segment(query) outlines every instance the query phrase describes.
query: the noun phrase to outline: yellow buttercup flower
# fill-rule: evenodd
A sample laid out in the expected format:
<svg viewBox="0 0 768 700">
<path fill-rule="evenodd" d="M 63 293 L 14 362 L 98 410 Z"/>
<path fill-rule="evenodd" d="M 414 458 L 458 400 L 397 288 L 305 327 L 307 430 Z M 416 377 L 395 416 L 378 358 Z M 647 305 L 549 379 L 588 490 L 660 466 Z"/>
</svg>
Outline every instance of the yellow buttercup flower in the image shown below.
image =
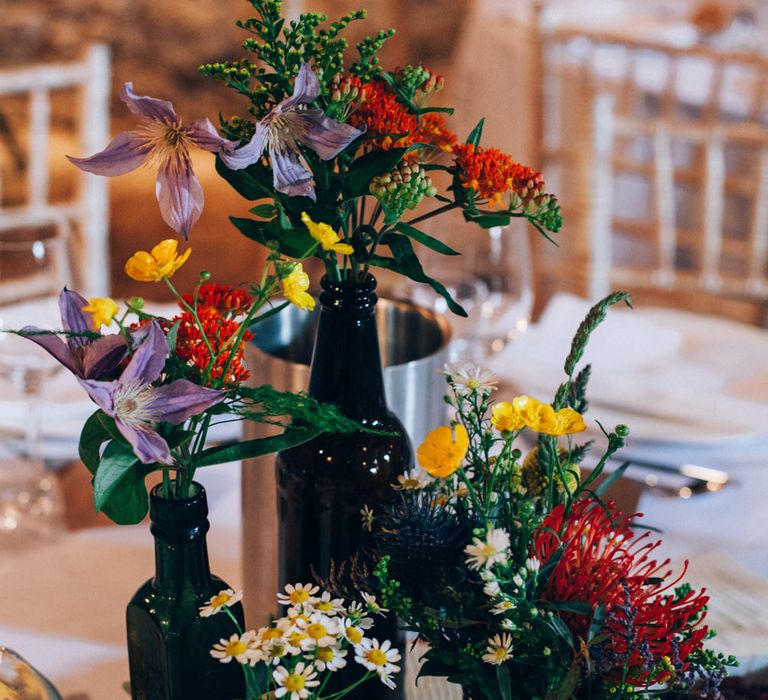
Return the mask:
<svg viewBox="0 0 768 700">
<path fill-rule="evenodd" d="M 149 252 L 143 251 L 138 251 L 126 262 L 125 271 L 128 276 L 137 281 L 156 282 L 165 278 L 169 278 L 185 263 L 191 252 L 190 247 L 180 256 L 176 254 L 178 242 L 174 239 L 167 239 L 162 241 Z"/>
<path fill-rule="evenodd" d="M 506 431 L 514 431 L 524 427 L 525 423 L 517 409 L 511 404 L 507 402 L 499 402 L 493 406 L 492 411 L 491 422 L 494 428 L 501 432 Z"/>
<path fill-rule="evenodd" d="M 111 298 L 91 298 L 88 304 L 83 306 L 81 310 L 92 314 L 94 325 L 97 329 L 104 325 L 111 325 L 113 318 L 120 312 L 120 308 Z"/>
<path fill-rule="evenodd" d="M 513 399 L 512 407 L 526 426 L 537 432 L 557 436 L 585 431 L 586 426 L 582 417 L 579 413 L 569 408 L 563 408 L 556 412 L 551 405 L 541 402 L 534 398 L 526 396 L 518 396 Z"/>
<path fill-rule="evenodd" d="M 302 310 L 307 311 L 313 310 L 315 306 L 315 299 L 306 291 L 309 287 L 310 282 L 307 273 L 304 271 L 301 263 L 295 263 L 291 272 L 285 277 L 281 281 L 284 296 L 292 303 Z"/>
<path fill-rule="evenodd" d="M 417 460 L 421 467 L 433 477 L 446 478 L 455 472 L 460 466 L 467 452 L 469 445 L 469 436 L 463 425 L 457 424 L 453 430 L 447 426 L 442 426 L 430 432 L 417 451 Z"/>
<path fill-rule="evenodd" d="M 315 223 L 306 212 L 302 212 L 301 218 L 312 237 L 319 242 L 323 250 L 336 252 L 345 255 L 351 255 L 354 251 L 353 247 L 348 244 L 340 242 L 340 238 L 330 225 L 321 222 Z"/>
</svg>

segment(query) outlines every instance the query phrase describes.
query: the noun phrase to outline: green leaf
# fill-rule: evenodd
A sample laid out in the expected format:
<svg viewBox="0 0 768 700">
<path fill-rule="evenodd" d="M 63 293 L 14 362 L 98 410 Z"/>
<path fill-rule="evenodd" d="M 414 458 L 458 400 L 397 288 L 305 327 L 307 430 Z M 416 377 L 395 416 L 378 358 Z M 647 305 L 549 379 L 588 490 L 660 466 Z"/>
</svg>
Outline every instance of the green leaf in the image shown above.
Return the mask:
<svg viewBox="0 0 768 700">
<path fill-rule="evenodd" d="M 256 163 L 241 170 L 230 170 L 218 156 L 216 162 L 216 172 L 242 196 L 248 200 L 253 201 L 273 197 L 272 178 L 270 171 L 260 163 Z"/>
<path fill-rule="evenodd" d="M 309 428 L 289 427 L 281 434 L 264 438 L 254 439 L 231 445 L 216 446 L 203 451 L 196 466 L 201 467 L 224 463 L 251 458 L 288 449 L 304 443 L 320 434 L 323 431 L 319 428 Z"/>
<path fill-rule="evenodd" d="M 592 607 L 588 602 L 572 601 L 561 601 L 559 602 L 550 602 L 547 607 L 560 611 L 569 612 L 581 615 L 588 615 L 592 613 Z"/>
<path fill-rule="evenodd" d="M 603 497 L 609 488 L 621 478 L 631 463 L 629 462 L 625 462 L 609 474 L 604 479 L 595 490 L 595 492 L 598 496 Z"/>
<path fill-rule="evenodd" d="M 249 210 L 249 212 L 260 218 L 265 219 L 271 220 L 275 215 L 277 210 L 275 208 L 274 204 L 270 202 L 271 203 L 264 203 L 257 205 Z"/>
<path fill-rule="evenodd" d="M 392 234 L 388 239 L 389 248 L 392 252 L 392 257 L 374 256 L 369 261 L 371 265 L 394 271 L 404 275 L 413 280 L 419 282 L 426 283 L 445 299 L 451 311 L 459 316 L 466 317 L 467 313 L 451 296 L 445 286 L 425 273 L 413 249 L 411 242 L 406 236 L 399 234 Z"/>
<path fill-rule="evenodd" d="M 509 668 L 507 664 L 502 664 L 497 666 L 496 673 L 497 680 L 500 692 L 501 692 L 502 700 L 512 700 L 512 695 L 511 680 Z"/>
<path fill-rule="evenodd" d="M 144 478 L 155 467 L 144 465 L 136 458 L 129 444 L 113 441 L 107 445 L 93 481 L 95 503 L 97 511 L 102 511 L 117 524 L 134 524 L 140 522 L 148 513 L 148 496 Z"/>
<path fill-rule="evenodd" d="M 547 619 L 546 622 L 566 643 L 571 649 L 574 646 L 572 633 L 562 619 L 555 615 L 555 616 Z"/>
<path fill-rule="evenodd" d="M 396 230 L 409 237 L 413 240 L 443 255 L 461 255 L 441 241 L 417 229 L 411 225 L 405 222 L 399 222 L 395 227 Z"/>
<path fill-rule="evenodd" d="M 100 408 L 90 416 L 85 423 L 81 431 L 79 443 L 79 455 L 81 460 L 92 475 L 95 475 L 101 459 L 101 447 L 103 443 L 110 439 L 110 433 L 106 428 L 101 420 L 102 416 L 107 418 Z"/>
<path fill-rule="evenodd" d="M 580 676 L 580 670 L 578 665 L 575 665 L 570 668 L 563 681 L 559 687 L 548 692 L 544 700 L 570 700 L 574 695 Z"/>
<path fill-rule="evenodd" d="M 279 218 L 269 222 L 264 222 L 246 218 L 230 217 L 230 220 L 243 235 L 265 246 L 272 240 L 277 244 L 279 252 L 286 256 L 299 259 L 306 257 L 307 251 L 313 249 L 316 243 L 306 229 L 289 228 L 287 229 L 282 226 Z"/>
<path fill-rule="evenodd" d="M 606 608 L 605 604 L 600 604 L 595 608 L 592 620 L 588 632 L 587 641 L 592 641 L 600 632 L 603 626 L 604 620 L 605 620 Z"/>
<path fill-rule="evenodd" d="M 470 133 L 467 139 L 467 143 L 476 147 L 479 145 L 484 125 L 484 118 L 481 118 L 478 123 Z"/>
<path fill-rule="evenodd" d="M 419 115 L 430 113 L 445 113 L 449 115 L 453 115 L 456 109 L 449 107 L 425 107 L 417 110 Z"/>
<path fill-rule="evenodd" d="M 472 214 L 468 212 L 464 212 L 464 217 L 466 221 L 474 223 L 485 229 L 497 227 L 504 227 L 509 225 L 511 219 L 510 215 L 506 213 L 490 214 Z"/>
</svg>

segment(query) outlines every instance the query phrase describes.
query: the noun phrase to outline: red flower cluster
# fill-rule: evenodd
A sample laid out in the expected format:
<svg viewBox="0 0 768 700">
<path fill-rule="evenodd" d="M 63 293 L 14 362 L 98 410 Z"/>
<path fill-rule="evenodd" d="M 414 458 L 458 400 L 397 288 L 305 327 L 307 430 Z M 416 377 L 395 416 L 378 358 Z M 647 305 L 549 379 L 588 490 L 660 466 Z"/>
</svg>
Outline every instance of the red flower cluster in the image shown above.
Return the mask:
<svg viewBox="0 0 768 700">
<path fill-rule="evenodd" d="M 498 149 L 477 147 L 470 144 L 458 144 L 453 147 L 459 178 L 463 185 L 476 191 L 483 199 L 487 199 L 492 204 L 503 206 L 502 195 L 509 190 L 521 200 L 520 204 L 524 207 L 544 192 L 544 182 L 542 174 L 528 167 L 515 162 L 511 157 Z"/>
<path fill-rule="evenodd" d="M 252 297 L 242 290 L 218 284 L 209 284 L 200 286 L 197 299 L 197 315 L 216 359 L 209 373 L 210 380 L 222 380 L 229 384 L 234 384 L 247 380 L 249 373 L 243 366 L 244 345 L 251 340 L 254 335 L 249 331 L 245 332 L 241 342 L 233 349 L 229 344 L 240 328 L 240 321 L 236 318 L 245 314 L 252 304 Z M 176 354 L 181 360 L 201 373 L 209 369 L 211 354 L 202 336 L 201 330 L 191 312 L 185 311 L 172 319 L 172 323 L 179 322 L 176 344 Z M 193 298 L 189 295 L 185 295 L 184 300 L 192 306 Z"/>
<path fill-rule="evenodd" d="M 542 598 L 554 602 L 586 602 L 594 609 L 605 605 L 605 617 L 601 632 L 608 635 L 605 641 L 589 648 L 593 664 L 610 678 L 614 669 L 620 681 L 622 667 L 630 669 L 623 682 L 638 686 L 662 682 L 687 668 L 686 661 L 692 651 L 700 648 L 709 628 L 701 623 L 708 598 L 703 591 L 691 590 L 680 595 L 670 592 L 684 576 L 687 565 L 679 576 L 669 583 L 663 583 L 672 573 L 666 569 L 669 559 L 660 564 L 649 557 L 662 543 L 647 541 L 649 532 L 637 537 L 631 528 L 631 518 L 619 520 L 621 514 L 612 509 L 610 515 L 593 501 L 579 501 L 567 516 L 561 504 L 545 518 L 535 537 L 531 554 L 544 564 L 563 546 L 562 554 L 542 592 Z M 562 617 L 576 639 L 586 642 L 591 620 L 589 616 L 565 612 Z"/>
<path fill-rule="evenodd" d="M 349 118 L 349 123 L 358 128 L 364 125 L 368 136 L 372 137 L 376 146 L 385 150 L 408 147 L 417 141 L 419 123 L 416 115 L 410 113 L 397 99 L 396 95 L 385 82 L 375 81 L 364 85 L 356 76 L 349 79 L 353 86 L 359 88 L 362 98 Z"/>
</svg>

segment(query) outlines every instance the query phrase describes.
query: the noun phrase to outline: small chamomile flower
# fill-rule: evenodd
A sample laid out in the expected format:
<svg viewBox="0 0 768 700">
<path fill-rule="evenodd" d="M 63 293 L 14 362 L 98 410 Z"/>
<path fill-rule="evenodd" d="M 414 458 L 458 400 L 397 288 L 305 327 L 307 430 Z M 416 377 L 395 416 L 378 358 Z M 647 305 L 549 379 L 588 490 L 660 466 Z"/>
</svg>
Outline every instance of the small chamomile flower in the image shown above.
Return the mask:
<svg viewBox="0 0 768 700">
<path fill-rule="evenodd" d="M 285 593 L 279 593 L 277 597 L 279 602 L 283 605 L 289 605 L 295 607 L 307 604 L 314 604 L 314 600 L 313 596 L 319 591 L 319 586 L 308 584 L 296 583 L 298 584 L 289 584 L 285 586 Z"/>
<path fill-rule="evenodd" d="M 320 613 L 313 613 L 308 621 L 299 620 L 296 627 L 303 633 L 304 637 L 300 642 L 301 649 L 308 650 L 318 647 L 326 647 L 335 644 L 340 633 L 339 620 L 327 616 Z"/>
<path fill-rule="evenodd" d="M 241 600 L 243 595 L 242 591 L 234 591 L 230 588 L 221 591 L 210 599 L 205 605 L 199 608 L 199 613 L 201 617 L 208 617 L 217 614 L 225 607 L 231 607 Z"/>
<path fill-rule="evenodd" d="M 255 649 L 256 633 L 252 631 L 248 631 L 241 635 L 235 633 L 228 640 L 223 638 L 217 643 L 215 643 L 210 651 L 210 655 L 214 658 L 218 659 L 221 663 L 230 663 L 233 659 L 241 664 L 246 664 L 250 662 Z"/>
<path fill-rule="evenodd" d="M 424 469 L 414 468 L 403 474 L 397 476 L 398 484 L 392 487 L 396 490 L 419 490 L 430 484 L 433 480 Z"/>
<path fill-rule="evenodd" d="M 464 553 L 468 554 L 467 564 L 471 569 L 478 570 L 484 567 L 489 567 L 495 564 L 505 564 L 508 560 L 510 541 L 510 535 L 503 529 L 495 528 L 488 531 L 485 541 L 477 537 L 473 538 L 472 544 L 465 546 Z"/>
<path fill-rule="evenodd" d="M 491 610 L 492 614 L 497 615 L 502 615 L 511 610 L 515 609 L 517 604 L 512 601 L 508 600 L 500 600 Z"/>
<path fill-rule="evenodd" d="M 362 597 L 369 612 L 376 614 L 383 615 L 389 611 L 388 609 L 384 608 L 376 601 L 376 597 L 363 591 Z"/>
<path fill-rule="evenodd" d="M 365 504 L 360 510 L 362 526 L 368 532 L 372 532 L 373 523 L 375 518 L 374 511 Z"/>
<path fill-rule="evenodd" d="M 305 658 L 310 659 L 314 659 L 314 663 L 318 670 L 322 672 L 325 671 L 334 672 L 346 666 L 346 660 L 347 650 L 339 648 L 335 646 L 329 646 L 325 647 L 319 647 L 314 651 L 314 655 L 308 654 Z"/>
<path fill-rule="evenodd" d="M 389 688 L 394 689 L 395 684 L 391 676 L 401 670 L 397 664 L 401 658 L 399 651 L 391 646 L 391 642 L 387 639 L 380 644 L 378 640 L 366 638 L 360 644 L 355 646 L 355 661 L 363 666 L 368 670 L 377 674 L 382 682 Z"/>
<path fill-rule="evenodd" d="M 486 582 L 483 589 L 484 594 L 490 598 L 494 598 L 498 597 L 501 593 L 501 589 L 499 584 L 497 580 L 493 579 Z"/>
<path fill-rule="evenodd" d="M 329 616 L 334 616 L 345 612 L 344 602 L 343 599 L 337 598 L 332 598 L 330 593 L 326 591 L 320 597 L 316 599 L 313 607 L 317 611 Z"/>
<path fill-rule="evenodd" d="M 309 663 L 299 662 L 291 671 L 280 665 L 272 674 L 277 687 L 274 693 L 275 698 L 285 697 L 289 700 L 303 700 L 310 697 L 311 689 L 319 685 L 320 681 L 316 680 L 317 672 L 313 664 Z"/>
</svg>

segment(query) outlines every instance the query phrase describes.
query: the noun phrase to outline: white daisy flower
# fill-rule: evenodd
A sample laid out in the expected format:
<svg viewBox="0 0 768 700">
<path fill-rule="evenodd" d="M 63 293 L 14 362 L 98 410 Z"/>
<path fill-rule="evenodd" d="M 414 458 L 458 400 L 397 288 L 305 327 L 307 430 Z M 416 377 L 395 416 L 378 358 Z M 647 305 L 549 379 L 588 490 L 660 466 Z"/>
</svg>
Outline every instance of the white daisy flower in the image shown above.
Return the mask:
<svg viewBox="0 0 768 700">
<path fill-rule="evenodd" d="M 249 663 L 255 651 L 256 632 L 248 631 L 242 635 L 234 634 L 227 640 L 222 638 L 218 643 L 215 643 L 210 651 L 210 655 L 214 658 L 218 659 L 221 663 L 230 663 L 233 659 L 241 664 Z"/>
<path fill-rule="evenodd" d="M 280 665 L 273 673 L 273 679 L 278 687 L 274 692 L 275 698 L 285 697 L 289 700 L 303 700 L 310 697 L 311 689 L 319 685 L 320 681 L 316 680 L 317 672 L 314 666 L 310 663 L 299 662 L 292 671 L 291 671 Z"/>
<path fill-rule="evenodd" d="M 449 376 L 455 392 L 458 396 L 468 396 L 474 393 L 489 394 L 497 388 L 498 381 L 495 375 L 488 370 L 468 364 L 457 368 L 452 368 L 452 372 Z"/>
<path fill-rule="evenodd" d="M 513 631 L 518 629 L 517 625 L 511 620 L 507 618 L 501 620 L 500 625 L 501 628 L 507 631 Z"/>
<path fill-rule="evenodd" d="M 473 538 L 473 543 L 464 548 L 464 552 L 468 555 L 467 564 L 471 569 L 476 570 L 496 564 L 502 564 L 507 562 L 508 558 L 510 543 L 510 535 L 503 529 L 490 529 L 484 542 L 477 537 Z"/>
<path fill-rule="evenodd" d="M 513 577 L 512 581 L 516 587 L 521 588 L 519 587 L 523 587 L 524 583 L 523 579 L 519 574 L 515 574 Z"/>
<path fill-rule="evenodd" d="M 397 476 L 398 485 L 392 486 L 396 490 L 419 490 L 430 484 L 434 480 L 422 469 L 416 467 L 403 474 Z"/>
<path fill-rule="evenodd" d="M 242 591 L 234 591 L 229 588 L 221 591 L 210 599 L 205 605 L 199 608 L 199 613 L 201 617 L 208 617 L 216 614 L 221 611 L 224 607 L 231 607 L 241 600 L 243 595 Z"/>
<path fill-rule="evenodd" d="M 489 640 L 487 651 L 482 658 L 486 663 L 494 665 L 500 665 L 512 658 L 512 640 L 511 635 L 506 633 L 502 635 L 497 634 Z"/>
<path fill-rule="evenodd" d="M 346 666 L 346 660 L 347 650 L 332 646 L 319 647 L 315 650 L 314 655 L 308 654 L 305 658 L 310 659 L 314 659 L 314 663 L 320 672 L 327 671 L 334 672 Z"/>
<path fill-rule="evenodd" d="M 376 600 L 376 597 L 372 595 L 362 591 L 362 597 L 364 601 L 368 611 L 377 614 L 384 616 L 389 610 L 380 606 Z"/>
<path fill-rule="evenodd" d="M 308 650 L 318 647 L 324 647 L 334 645 L 340 633 L 339 620 L 327 616 L 320 613 L 315 613 L 310 616 L 309 621 L 299 620 L 296 627 L 303 633 L 304 638 L 300 640 L 301 649 Z"/>
<path fill-rule="evenodd" d="M 495 615 L 502 615 L 511 610 L 515 609 L 517 606 L 513 601 L 507 600 L 502 600 L 495 605 L 490 611 Z"/>
<path fill-rule="evenodd" d="M 343 614 L 345 611 L 344 601 L 340 598 L 332 599 L 330 592 L 323 592 L 319 598 L 315 600 L 314 606 L 314 610 L 318 611 L 328 616 L 334 616 L 338 614 Z"/>
<path fill-rule="evenodd" d="M 365 504 L 360 510 L 361 518 L 363 529 L 369 532 L 373 531 L 372 530 L 373 524 L 375 518 L 374 511 Z"/>
<path fill-rule="evenodd" d="M 301 649 L 291 644 L 287 638 L 275 638 L 264 643 L 259 646 L 260 660 L 267 665 L 278 665 L 285 656 L 295 656 L 301 653 Z"/>
<path fill-rule="evenodd" d="M 361 643 L 365 636 L 363 629 L 359 623 L 356 624 L 352 619 L 345 618 L 342 624 L 341 633 L 347 640 L 353 646 Z M 363 618 L 367 620 L 373 620 L 370 618 Z"/>
<path fill-rule="evenodd" d="M 313 596 L 319 591 L 319 587 L 312 584 L 306 584 L 298 583 L 296 584 L 289 584 L 285 586 L 285 593 L 279 593 L 277 597 L 279 602 L 283 605 L 297 607 L 306 604 L 314 605 L 314 600 Z"/>
<path fill-rule="evenodd" d="M 396 686 L 391 677 L 393 673 L 399 672 L 401 668 L 395 664 L 401 660 L 400 652 L 395 648 L 391 648 L 391 640 L 385 640 L 380 644 L 378 640 L 366 638 L 360 644 L 355 646 L 355 661 L 364 666 L 367 670 L 375 672 L 383 683 L 392 689 Z"/>
</svg>

